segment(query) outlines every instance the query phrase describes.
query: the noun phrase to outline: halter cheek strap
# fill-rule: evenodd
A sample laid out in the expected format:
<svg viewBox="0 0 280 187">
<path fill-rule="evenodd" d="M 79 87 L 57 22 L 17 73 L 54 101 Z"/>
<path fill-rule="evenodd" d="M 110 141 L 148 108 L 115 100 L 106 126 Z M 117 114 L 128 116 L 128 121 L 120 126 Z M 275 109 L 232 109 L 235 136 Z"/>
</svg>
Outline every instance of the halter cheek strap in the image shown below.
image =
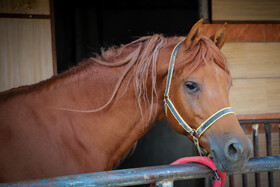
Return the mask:
<svg viewBox="0 0 280 187">
<path fill-rule="evenodd" d="M 170 86 L 174 68 L 175 60 L 176 55 L 179 48 L 183 41 L 180 41 L 174 48 L 171 55 L 169 66 L 165 92 L 164 97 L 164 108 L 166 116 L 167 116 L 167 112 L 168 108 L 169 110 L 180 125 L 192 136 L 194 143 L 196 146 L 198 150 L 200 155 L 206 156 L 210 157 L 211 155 L 204 149 L 199 145 L 199 139 L 204 132 L 219 119 L 228 114 L 234 114 L 234 112 L 232 108 L 231 107 L 227 107 L 220 110 L 211 116 L 196 129 L 196 130 L 190 127 L 184 120 L 176 109 L 169 97 Z"/>
</svg>

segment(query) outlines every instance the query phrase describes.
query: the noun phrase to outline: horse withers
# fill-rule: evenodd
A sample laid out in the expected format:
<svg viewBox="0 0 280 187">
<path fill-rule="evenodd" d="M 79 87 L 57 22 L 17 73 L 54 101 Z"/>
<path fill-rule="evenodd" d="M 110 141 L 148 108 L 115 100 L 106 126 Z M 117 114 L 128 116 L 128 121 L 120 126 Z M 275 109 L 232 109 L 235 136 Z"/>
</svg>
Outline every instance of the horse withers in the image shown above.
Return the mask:
<svg viewBox="0 0 280 187">
<path fill-rule="evenodd" d="M 156 122 L 167 119 L 176 131 L 194 140 L 201 154 L 211 154 L 218 169 L 225 172 L 239 170 L 245 166 L 253 147 L 243 131 L 229 103 L 229 92 L 232 81 L 227 65 L 226 59 L 220 50 L 225 41 L 227 26 L 225 25 L 210 39 L 201 35 L 202 27 L 202 19 L 193 26 L 187 37 L 174 37 L 166 38 L 161 35 L 146 36 L 128 44 L 103 50 L 101 55 L 97 55 L 84 61 L 78 65 L 59 75 L 56 75 L 49 79 L 33 85 L 16 88 L 0 93 L 0 182 L 6 182 L 92 172 L 111 170 L 114 166 L 127 152 Z"/>
</svg>

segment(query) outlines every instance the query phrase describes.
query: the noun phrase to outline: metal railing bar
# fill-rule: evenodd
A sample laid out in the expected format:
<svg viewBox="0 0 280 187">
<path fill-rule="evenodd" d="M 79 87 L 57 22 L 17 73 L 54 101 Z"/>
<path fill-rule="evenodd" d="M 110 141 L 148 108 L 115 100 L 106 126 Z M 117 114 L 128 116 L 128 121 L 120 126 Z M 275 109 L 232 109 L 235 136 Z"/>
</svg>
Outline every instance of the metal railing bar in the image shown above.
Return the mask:
<svg viewBox="0 0 280 187">
<path fill-rule="evenodd" d="M 246 174 L 242 174 L 242 181 L 243 187 L 247 187 L 248 185 L 248 178 Z"/>
<path fill-rule="evenodd" d="M 253 119 L 239 120 L 240 125 L 241 124 L 245 124 L 245 125 L 249 124 L 253 124 L 268 123 L 280 123 L 280 118 L 277 118 L 273 119 Z"/>
<path fill-rule="evenodd" d="M 266 144 L 267 156 L 272 156 L 272 152 L 271 137 L 271 124 L 269 123 L 267 124 L 265 124 L 265 128 Z M 273 172 L 268 172 L 268 177 L 269 187 L 273 187 L 274 186 L 273 181 Z"/>
<path fill-rule="evenodd" d="M 267 156 L 272 156 L 272 152 L 271 137 L 271 124 L 269 123 L 270 124 L 265 124 L 265 130 L 266 142 L 266 146 Z"/>
<path fill-rule="evenodd" d="M 163 166 L 147 167 L 131 169 L 117 170 L 76 175 L 58 177 L 47 179 L 31 181 L 25 181 L 18 183 L 8 185 L 15 186 L 45 186 L 89 186 L 87 185 L 96 186 L 128 186 L 142 184 L 147 184 L 152 183 L 163 180 L 179 180 L 201 178 L 207 177 L 214 176 L 214 172 L 213 172 L 206 166 L 200 164 L 194 163 L 190 163 L 187 165 L 173 165 L 171 166 L 167 165 Z"/>
<path fill-rule="evenodd" d="M 242 183 L 243 187 L 247 187 L 248 185 L 248 179 L 247 174 L 242 174 Z M 244 132 L 245 132 L 245 127 L 246 129 L 245 124 L 241 124 L 241 126 Z"/>
<path fill-rule="evenodd" d="M 235 185 L 234 179 L 234 175 L 229 175 L 229 185 L 230 187 L 234 187 Z"/>
<path fill-rule="evenodd" d="M 65 176 L 46 179 L 41 180 L 25 181 L 20 182 L 16 183 L 0 184 L 0 186 L 22 186 L 20 187 L 29 186 L 90 186 L 125 186 L 143 184 L 147 184 L 163 180 L 179 180 L 199 178 L 214 177 L 214 172 L 206 166 L 196 163 L 187 163 L 189 164 L 177 165 L 168 165 L 162 166 L 148 167 L 132 169 L 116 170 L 112 171 L 91 173 L 85 174 Z M 275 156 L 273 157 L 267 157 L 251 158 L 248 162 L 246 166 L 243 170 L 227 173 L 230 174 L 241 174 L 259 172 L 263 172 L 280 170 L 280 156 Z"/>
<path fill-rule="evenodd" d="M 280 170 L 280 156 L 268 156 L 270 157 L 265 157 L 251 158 L 248 162 L 245 168 L 240 171 L 230 172 L 227 173 L 230 174 L 242 174 L 260 172 L 276 171 Z"/>
<path fill-rule="evenodd" d="M 254 153 L 254 157 L 259 157 L 259 153 L 258 138 L 258 132 L 259 124 L 255 124 L 252 126 L 253 130 L 253 141 Z M 260 173 L 255 173 L 255 185 L 256 187 L 260 187 Z"/>
</svg>

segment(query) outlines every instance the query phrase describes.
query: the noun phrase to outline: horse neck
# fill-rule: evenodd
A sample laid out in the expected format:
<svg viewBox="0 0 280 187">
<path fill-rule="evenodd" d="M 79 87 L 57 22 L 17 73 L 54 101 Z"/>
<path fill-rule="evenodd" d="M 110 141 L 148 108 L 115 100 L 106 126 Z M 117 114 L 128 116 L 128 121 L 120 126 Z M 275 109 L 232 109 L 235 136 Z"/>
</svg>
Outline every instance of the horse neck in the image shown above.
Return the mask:
<svg viewBox="0 0 280 187">
<path fill-rule="evenodd" d="M 165 118 L 163 107 L 163 98 L 167 71 L 170 54 L 174 46 L 172 46 L 162 48 L 158 57 L 157 66 L 157 99 L 154 100 L 153 107 L 149 108 L 150 105 L 144 101 L 140 102 L 142 109 L 142 115 L 135 95 L 132 75 L 135 73 L 133 67 L 125 77 L 116 95 L 110 104 L 103 109 L 97 112 L 84 112 L 81 110 L 92 110 L 102 107 L 110 99 L 113 90 L 124 68 L 123 66 L 115 67 L 108 67 L 91 62 L 77 68 L 73 68 L 65 73 L 34 86 L 25 88 L 26 92 L 10 102 L 17 101 L 23 104 L 21 106 L 26 107 L 25 112 L 33 115 L 27 119 L 26 123 L 41 137 L 54 145 L 59 145 L 57 152 L 61 152 L 62 156 L 66 153 L 77 156 L 75 163 L 83 161 L 86 165 L 88 171 L 99 171 L 111 169 L 138 139 L 142 136 L 157 122 Z M 151 78 L 148 78 L 147 88 L 149 94 L 151 89 Z M 40 131 L 38 124 L 34 123 L 40 121 L 40 127 L 44 127 L 45 131 Z M 12 107 L 8 106 L 6 108 L 12 111 Z M 37 118 L 35 122 L 31 118 Z M 37 142 L 39 146 L 42 143 Z"/>
<path fill-rule="evenodd" d="M 157 96 L 154 95 L 153 107 L 151 108 L 149 102 L 142 100 L 140 108 L 135 95 L 132 75 L 134 74 L 134 66 L 126 76 L 119 89 L 113 101 L 109 105 L 99 112 L 94 112 L 89 115 L 95 123 L 93 124 L 88 124 L 93 130 L 94 134 L 91 134 L 94 138 L 95 146 L 102 152 L 102 156 L 106 165 L 104 169 L 112 169 L 113 165 L 120 160 L 127 151 L 131 147 L 157 122 L 165 119 L 163 104 L 163 100 L 166 78 L 166 73 L 168 68 L 170 53 L 177 42 L 178 39 L 171 39 L 167 46 L 161 49 L 158 57 L 157 66 Z M 84 103 L 89 103 L 93 106 L 86 106 L 87 109 L 90 109 L 102 107 L 109 99 L 120 74 L 123 70 L 123 67 L 105 67 L 101 65 L 97 65 L 88 69 L 89 76 L 83 76 L 88 81 L 82 81 L 84 84 L 83 88 L 75 89 L 78 93 L 80 89 L 85 90 L 90 93 Z M 150 75 L 146 84 L 148 93 L 151 93 L 152 87 L 152 78 Z M 148 95 L 148 99 L 149 101 L 152 95 Z M 96 76 L 91 76 L 93 71 Z M 78 96 L 77 100 L 82 97 Z M 95 107 L 91 104 L 95 103 Z"/>
<path fill-rule="evenodd" d="M 68 111 L 63 109 L 86 110 L 91 110 L 101 107 L 109 100 L 122 68 L 118 67 L 112 68 L 94 64 L 88 67 L 87 70 L 83 71 L 83 75 L 76 74 L 71 77 L 58 81 L 58 85 L 53 90 L 52 97 L 48 100 L 46 94 L 45 99 L 49 106 L 56 107 L 56 115 L 60 115 L 62 120 L 69 121 L 75 121 L 75 130 L 79 131 L 83 131 L 83 136 L 89 139 L 79 138 L 81 143 L 89 150 L 95 149 L 93 155 L 99 158 L 98 162 L 103 163 L 98 170 L 111 169 L 134 144 L 157 122 L 163 119 L 163 91 L 159 86 L 158 93 L 158 99 L 154 101 L 153 107 L 149 109 L 149 105 L 143 101 L 141 104 L 142 114 L 138 105 L 134 91 L 133 80 L 130 78 L 134 71 L 133 68 L 125 78 L 112 102 L 106 107 L 100 111 L 96 112 L 88 112 Z M 65 127 L 69 124 L 62 122 Z M 147 86 L 151 85 L 148 80 Z M 82 130 L 87 128 L 87 132 Z"/>
<path fill-rule="evenodd" d="M 108 138 L 107 155 L 110 155 L 106 169 L 111 169 L 127 152 L 155 123 L 162 120 L 163 108 L 163 90 L 157 89 L 158 98 L 154 101 L 152 109 L 148 102 L 143 100 L 140 104 L 138 103 L 135 95 L 134 88 L 133 80 L 128 84 L 131 75 L 134 71 L 133 72 L 133 68 L 127 76 L 120 88 L 112 104 L 108 108 L 104 109 L 104 119 L 106 119 L 106 124 L 99 124 L 103 129 L 106 125 L 107 132 L 110 132 Z M 147 84 L 148 88 L 147 89 L 149 93 L 151 89 L 151 84 L 150 80 Z"/>
</svg>

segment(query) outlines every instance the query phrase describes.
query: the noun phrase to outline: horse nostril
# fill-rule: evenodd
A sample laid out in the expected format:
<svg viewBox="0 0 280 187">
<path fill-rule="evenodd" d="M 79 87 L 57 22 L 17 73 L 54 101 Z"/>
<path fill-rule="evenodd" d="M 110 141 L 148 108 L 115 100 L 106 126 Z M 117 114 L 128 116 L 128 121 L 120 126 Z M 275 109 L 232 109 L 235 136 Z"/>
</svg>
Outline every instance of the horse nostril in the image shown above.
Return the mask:
<svg viewBox="0 0 280 187">
<path fill-rule="evenodd" d="M 229 145 L 225 147 L 225 154 L 230 161 L 236 161 L 240 158 L 239 157 L 243 151 L 242 147 L 237 143 L 233 143 L 229 144 Z"/>
</svg>

